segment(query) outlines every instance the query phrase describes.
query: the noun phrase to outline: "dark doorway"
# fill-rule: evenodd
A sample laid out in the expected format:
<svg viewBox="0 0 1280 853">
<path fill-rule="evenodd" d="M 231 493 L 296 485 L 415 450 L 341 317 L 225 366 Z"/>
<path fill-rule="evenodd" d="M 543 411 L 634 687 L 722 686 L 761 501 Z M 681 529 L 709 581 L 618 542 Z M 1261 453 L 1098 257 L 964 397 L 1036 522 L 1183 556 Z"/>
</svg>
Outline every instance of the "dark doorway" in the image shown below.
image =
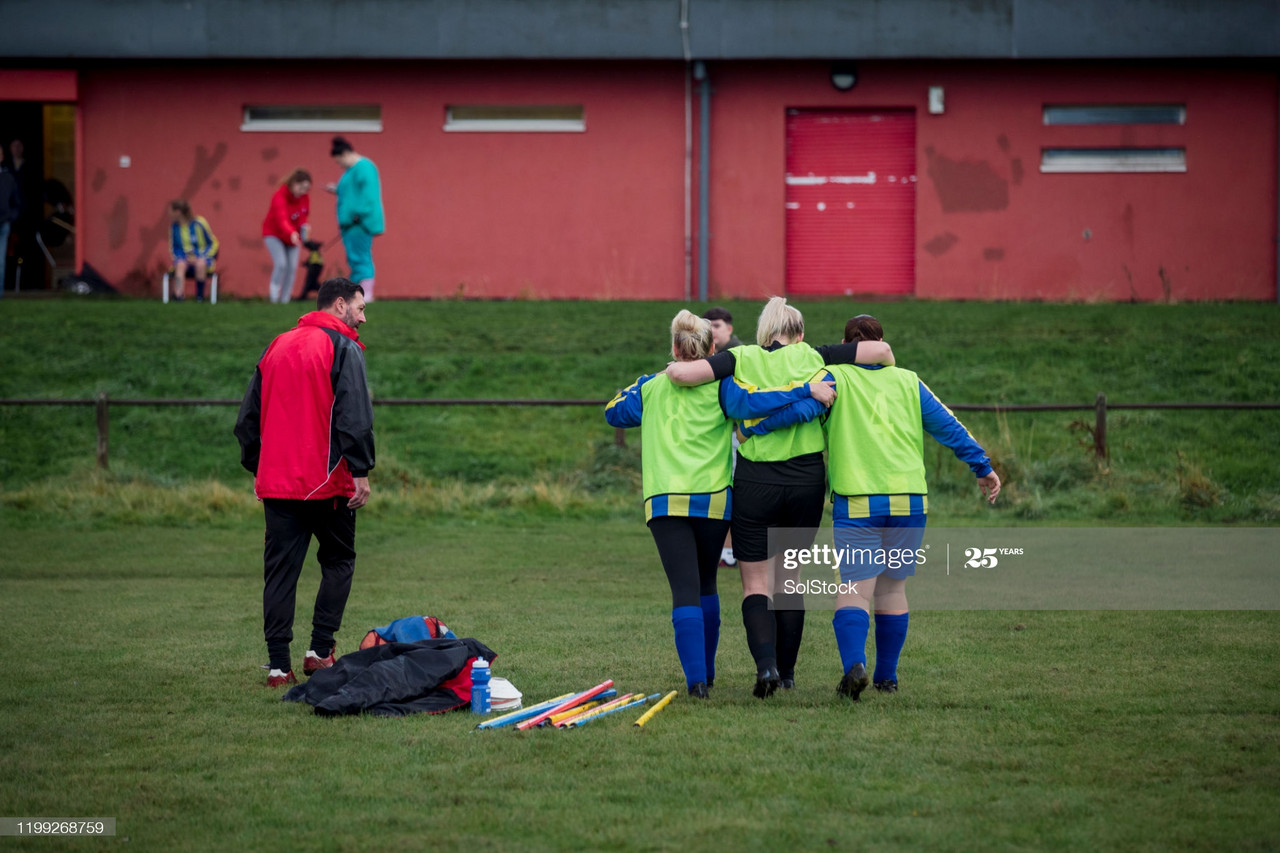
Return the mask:
<svg viewBox="0 0 1280 853">
<path fill-rule="evenodd" d="M 58 276 L 72 271 L 74 262 L 75 132 L 75 108 L 73 104 L 0 101 L 0 143 L 3 147 L 3 163 L 16 177 L 22 199 L 18 219 L 12 224 L 5 267 L 4 286 L 6 290 L 43 290 L 54 286 Z"/>
</svg>

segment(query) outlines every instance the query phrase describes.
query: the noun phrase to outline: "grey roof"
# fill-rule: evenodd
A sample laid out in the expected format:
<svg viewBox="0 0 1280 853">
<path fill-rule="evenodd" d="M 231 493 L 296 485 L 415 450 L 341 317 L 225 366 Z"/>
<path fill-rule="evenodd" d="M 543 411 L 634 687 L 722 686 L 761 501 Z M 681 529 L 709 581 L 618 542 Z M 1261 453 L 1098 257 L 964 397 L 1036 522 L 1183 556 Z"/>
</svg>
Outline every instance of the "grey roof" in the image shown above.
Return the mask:
<svg viewBox="0 0 1280 853">
<path fill-rule="evenodd" d="M 312 58 L 434 59 L 683 59 L 687 53 L 681 23 L 687 21 L 688 54 L 693 59 L 932 58 L 981 59 L 1121 58 L 1272 58 L 1280 56 L 1280 3 L 1275 0 L 306 0 L 0 0 L 0 58 L 13 59 L 113 58 L 267 59 Z"/>
</svg>

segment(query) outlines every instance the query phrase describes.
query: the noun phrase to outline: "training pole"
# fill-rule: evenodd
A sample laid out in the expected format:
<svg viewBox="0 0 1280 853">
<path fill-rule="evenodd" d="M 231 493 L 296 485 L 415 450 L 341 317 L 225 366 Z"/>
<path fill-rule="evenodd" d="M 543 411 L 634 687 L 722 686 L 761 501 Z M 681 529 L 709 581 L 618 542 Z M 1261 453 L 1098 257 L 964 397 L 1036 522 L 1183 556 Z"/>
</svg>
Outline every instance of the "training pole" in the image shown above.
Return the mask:
<svg viewBox="0 0 1280 853">
<path fill-rule="evenodd" d="M 548 710 L 517 724 L 517 730 L 524 731 L 536 726 L 548 719 L 554 714 L 562 712 L 592 699 L 604 692 L 613 686 L 613 681 L 610 679 Z"/>
<path fill-rule="evenodd" d="M 658 703 L 639 718 L 633 725 L 637 727 L 642 727 L 655 715 L 669 704 L 676 696 L 678 691 L 673 690 L 664 697 Z"/>
<path fill-rule="evenodd" d="M 550 717 L 549 722 L 554 726 L 559 726 L 562 721 L 572 718 L 604 704 L 602 701 L 592 701 L 580 706 Z"/>
<path fill-rule="evenodd" d="M 475 728 L 494 728 L 503 727 L 515 724 L 556 706 L 567 700 L 579 697 L 579 693 L 569 693 L 524 709 L 520 709 L 498 718 L 480 724 Z M 612 688 L 593 698 L 604 700 L 617 696 L 616 690 Z"/>
<path fill-rule="evenodd" d="M 629 702 L 633 701 L 643 694 L 628 693 L 609 702 L 604 703 L 593 709 L 585 713 L 567 719 L 556 726 L 562 728 L 567 727 L 569 724 L 582 721 L 589 717 L 611 710 Z"/>
<path fill-rule="evenodd" d="M 656 693 L 649 696 L 641 696 L 637 699 L 614 708 L 573 721 L 567 725 L 571 727 L 577 727 L 617 712 L 624 711 L 641 705 L 648 701 L 658 698 L 661 694 Z"/>
<path fill-rule="evenodd" d="M 571 692 L 527 708 L 517 710 L 502 716 L 479 723 L 475 728 L 480 729 L 495 728 L 513 724 L 534 715 L 576 695 Z"/>
</svg>

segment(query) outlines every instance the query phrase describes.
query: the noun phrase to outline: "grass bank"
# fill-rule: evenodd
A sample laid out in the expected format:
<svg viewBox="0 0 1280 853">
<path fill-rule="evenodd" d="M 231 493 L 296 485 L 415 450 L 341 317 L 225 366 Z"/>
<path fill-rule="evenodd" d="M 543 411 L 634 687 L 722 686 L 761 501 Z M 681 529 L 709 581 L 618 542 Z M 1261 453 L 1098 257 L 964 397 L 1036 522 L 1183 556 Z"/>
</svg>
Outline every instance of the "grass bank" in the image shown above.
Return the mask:
<svg viewBox="0 0 1280 853">
<path fill-rule="evenodd" d="M 835 341 L 848 314 L 869 308 L 882 319 L 901 365 L 915 370 L 949 403 L 1090 403 L 1100 390 L 1113 402 L 1274 401 L 1280 384 L 1280 340 L 1276 305 L 1067 305 L 899 302 L 867 306 L 842 301 L 803 303 L 810 342 Z M 972 522 L 997 512 L 1003 522 L 1274 523 L 1280 515 L 1280 460 L 1273 452 L 1278 412 L 1112 412 L 1109 431 L 1111 458 L 1099 466 L 1090 456 L 1092 413 L 963 414 L 963 420 L 991 452 L 1009 486 L 995 511 L 978 507 L 967 470 L 944 452 L 929 451 L 933 512 Z M 604 399 L 639 375 L 662 367 L 675 303 L 378 302 L 363 330 L 373 394 L 377 397 L 523 397 Z M 498 408 L 378 408 L 375 498 L 388 510 L 444 512 L 465 517 L 514 511 L 530 518 L 567 513 L 606 518 L 625 511 L 636 489 L 636 435 L 622 453 L 612 448 L 612 433 L 596 409 Z M 68 299 L 6 303 L 6 343 L 20 355 L 0 378 L 0 397 L 238 397 L 265 343 L 295 321 L 303 306 L 232 302 L 215 306 L 141 301 Z M 242 493 L 249 489 L 231 432 L 234 408 L 112 409 L 110 486 L 179 492 L 171 506 L 135 514 L 138 523 L 181 516 L 208 482 Z M 68 491 L 97 494 L 105 487 L 92 471 L 95 432 L 91 409 L 0 407 L 0 502 L 42 522 L 62 512 Z M 759 303 L 731 302 L 740 336 L 749 341 Z M 230 511 L 220 492 L 212 490 L 215 515 Z M 107 504 L 127 496 L 106 494 Z"/>
</svg>

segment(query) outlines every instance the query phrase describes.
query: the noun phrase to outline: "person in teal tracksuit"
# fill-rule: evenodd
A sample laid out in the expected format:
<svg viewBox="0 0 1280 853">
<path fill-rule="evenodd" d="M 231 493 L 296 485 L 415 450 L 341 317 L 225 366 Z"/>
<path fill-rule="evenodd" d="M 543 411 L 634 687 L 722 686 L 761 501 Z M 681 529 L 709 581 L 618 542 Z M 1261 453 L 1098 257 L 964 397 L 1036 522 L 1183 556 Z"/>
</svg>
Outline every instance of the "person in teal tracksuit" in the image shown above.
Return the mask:
<svg viewBox="0 0 1280 853">
<path fill-rule="evenodd" d="M 872 680 L 876 689 L 889 694 L 898 691 L 897 663 L 906 637 L 909 617 L 905 581 L 915 573 L 915 555 L 919 555 L 927 514 L 927 489 L 923 456 L 923 434 L 927 432 L 969 466 L 986 498 L 993 504 L 1002 484 L 985 451 L 954 415 L 913 372 L 892 366 L 832 365 L 823 378 L 833 378 L 840 392 L 824 423 L 837 553 L 850 555 L 841 565 L 842 588 L 837 598 L 833 624 L 844 672 L 836 691 L 856 701 Z M 741 427 L 745 435 L 763 435 L 809 421 L 823 411 L 804 400 L 762 421 Z M 883 328 L 873 316 L 859 315 L 846 323 L 845 342 L 883 340 Z M 874 677 L 867 676 L 865 648 L 873 601 L 875 614 L 876 658 Z M 911 559 L 888 560 L 881 557 L 895 551 Z"/>
<path fill-rule="evenodd" d="M 372 253 L 373 238 L 384 233 L 385 227 L 379 171 L 373 161 L 357 153 L 344 137 L 336 136 L 332 139 L 331 156 L 345 171 L 338 183 L 327 185 L 326 190 L 337 195 L 337 220 L 351 273 L 349 277 L 363 288 L 366 301 L 373 301 L 375 270 Z"/>
<path fill-rule="evenodd" d="M 692 387 L 676 386 L 665 373 L 643 376 L 616 396 L 605 409 L 606 420 L 614 427 L 642 427 L 643 491 L 647 522 L 656 543 L 672 594 L 672 620 L 677 651 L 691 696 L 705 699 L 714 680 L 714 662 L 719 634 L 720 616 L 716 577 L 720 551 L 732 517 L 731 440 L 734 420 L 764 417 L 799 400 L 813 398 L 831 402 L 834 395 L 825 383 L 789 383 L 786 388 L 753 389 L 728 377 L 718 383 Z M 705 358 L 713 349 L 710 322 L 682 309 L 671 324 L 672 355 L 678 362 Z"/>
</svg>

